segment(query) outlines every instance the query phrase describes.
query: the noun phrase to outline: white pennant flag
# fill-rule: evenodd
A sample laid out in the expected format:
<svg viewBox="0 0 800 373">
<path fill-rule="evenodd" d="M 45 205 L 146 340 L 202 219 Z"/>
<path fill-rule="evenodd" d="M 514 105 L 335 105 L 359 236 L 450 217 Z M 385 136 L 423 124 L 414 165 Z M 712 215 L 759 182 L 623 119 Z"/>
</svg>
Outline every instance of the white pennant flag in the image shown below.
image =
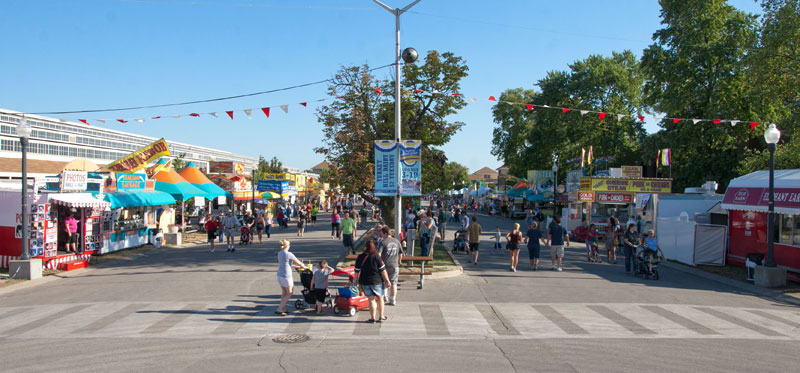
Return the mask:
<svg viewBox="0 0 800 373">
<path fill-rule="evenodd" d="M 106 120 L 101 119 L 97 119 L 98 122 L 105 124 L 106 122 Z"/>
<path fill-rule="evenodd" d="M 247 109 L 243 110 L 245 114 L 246 114 L 249 119 L 252 119 L 252 109 Z"/>
<path fill-rule="evenodd" d="M 280 105 L 280 108 L 286 113 L 288 113 L 288 105 Z"/>
<path fill-rule="evenodd" d="M 435 89 L 430 93 L 435 94 L 441 93 L 436 89 Z"/>
<path fill-rule="evenodd" d="M 693 124 L 697 124 L 699 122 L 703 120 L 701 119 L 692 119 Z"/>
<path fill-rule="evenodd" d="M 731 120 L 730 122 L 732 126 L 736 126 L 737 123 L 741 121 L 738 120 Z"/>
<path fill-rule="evenodd" d="M 661 117 L 654 117 L 654 119 L 658 122 L 663 120 L 665 118 Z"/>
<path fill-rule="evenodd" d="M 473 103 L 476 102 L 477 102 L 477 98 L 473 97 L 470 97 L 470 99 Z"/>
<path fill-rule="evenodd" d="M 218 117 L 216 113 L 214 112 L 210 113 L 207 113 L 210 115 L 216 118 Z"/>
<path fill-rule="evenodd" d="M 176 116 L 171 116 L 172 118 L 179 119 L 181 118 L 181 115 L 174 115 Z"/>
<path fill-rule="evenodd" d="M 619 122 L 620 121 L 626 116 L 623 114 L 617 114 L 617 118 Z"/>
<path fill-rule="evenodd" d="M 548 108 L 551 106 L 547 105 L 541 105 L 544 107 Z"/>
<path fill-rule="evenodd" d="M 144 121 L 144 119 L 140 118 L 135 118 L 134 120 L 140 123 L 143 123 Z"/>
<path fill-rule="evenodd" d="M 579 111 L 582 116 L 590 112 L 586 110 L 581 110 Z"/>
</svg>

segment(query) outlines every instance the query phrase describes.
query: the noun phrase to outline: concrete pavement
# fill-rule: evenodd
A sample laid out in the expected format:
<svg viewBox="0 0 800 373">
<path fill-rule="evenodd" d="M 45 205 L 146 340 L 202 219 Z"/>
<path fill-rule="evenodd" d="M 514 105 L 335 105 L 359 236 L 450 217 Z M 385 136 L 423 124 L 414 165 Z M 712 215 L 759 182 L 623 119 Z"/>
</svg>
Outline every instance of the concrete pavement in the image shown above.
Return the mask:
<svg viewBox="0 0 800 373">
<path fill-rule="evenodd" d="M 528 270 L 526 249 L 521 250 L 519 272 L 508 272 L 508 257 L 490 255 L 492 238 L 487 234 L 482 243 L 480 265 L 464 264 L 465 274 L 456 278 L 427 281 L 424 290 L 417 290 L 411 280 L 402 284 L 398 306 L 388 308 L 389 321 L 379 325 L 356 322 L 368 318 L 364 311 L 354 318 L 333 315 L 317 316 L 298 310 L 288 317 L 274 315 L 280 292 L 275 279 L 277 239 L 291 238 L 293 252 L 303 260 L 336 259 L 343 249 L 340 241 L 330 239 L 329 220 L 324 216 L 317 227 L 309 227 L 305 239 L 294 238 L 294 229 L 275 234 L 267 244 L 237 248 L 237 253 L 209 252 L 205 246 L 158 250 L 133 260 L 110 261 L 73 276 L 0 296 L 0 362 L 6 371 L 125 371 L 146 369 L 157 371 L 270 371 L 347 370 L 366 368 L 364 358 L 388 371 L 636 371 L 642 370 L 785 371 L 797 366 L 800 347 L 800 308 L 765 299 L 744 291 L 664 268 L 660 281 L 645 280 L 624 274 L 620 265 L 587 263 L 580 248 L 569 249 L 563 272 Z M 506 232 L 512 221 L 478 215 L 486 233 L 500 224 Z M 308 343 L 278 344 L 271 338 L 288 334 L 310 335 Z"/>
</svg>

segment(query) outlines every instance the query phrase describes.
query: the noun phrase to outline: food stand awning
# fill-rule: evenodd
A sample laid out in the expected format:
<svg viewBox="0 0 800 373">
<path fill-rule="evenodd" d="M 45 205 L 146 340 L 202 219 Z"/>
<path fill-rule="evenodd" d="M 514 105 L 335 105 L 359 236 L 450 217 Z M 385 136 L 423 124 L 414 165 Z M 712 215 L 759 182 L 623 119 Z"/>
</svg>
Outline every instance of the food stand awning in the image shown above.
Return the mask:
<svg viewBox="0 0 800 373">
<path fill-rule="evenodd" d="M 171 166 L 160 171 L 152 177 L 156 180 L 155 189 L 162 192 L 168 193 L 173 196 L 176 200 L 185 200 L 197 196 L 205 196 L 206 192 L 193 185 L 180 176 Z"/>
<path fill-rule="evenodd" d="M 195 166 L 193 162 L 189 162 L 178 174 L 188 182 L 205 192 L 206 192 L 205 198 L 212 199 L 226 195 L 226 191 L 211 181 Z"/>
<path fill-rule="evenodd" d="M 110 203 L 99 199 L 95 197 L 90 193 L 62 193 L 58 194 L 51 194 L 49 197 L 49 201 L 57 205 L 73 208 L 94 208 L 103 209 L 109 207 Z"/>
<path fill-rule="evenodd" d="M 769 189 L 768 185 L 769 177 L 768 171 L 764 170 L 751 173 L 734 179 L 730 182 L 723 198 L 722 207 L 727 210 L 733 210 L 767 212 L 769 204 Z M 800 168 L 790 170 L 775 170 L 774 176 L 775 212 L 783 214 L 800 215 Z"/>
<path fill-rule="evenodd" d="M 117 191 L 119 192 L 106 193 L 104 199 L 109 202 L 112 209 L 128 207 L 151 206 L 169 205 L 176 204 L 175 198 L 171 195 L 167 193 L 158 191 Z"/>
</svg>

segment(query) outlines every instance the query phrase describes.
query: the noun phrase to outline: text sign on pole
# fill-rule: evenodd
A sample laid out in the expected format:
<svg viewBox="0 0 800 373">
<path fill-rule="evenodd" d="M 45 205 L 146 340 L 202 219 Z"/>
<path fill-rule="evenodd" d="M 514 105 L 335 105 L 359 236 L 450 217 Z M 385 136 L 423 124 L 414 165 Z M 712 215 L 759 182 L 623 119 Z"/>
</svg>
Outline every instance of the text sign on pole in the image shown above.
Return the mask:
<svg viewBox="0 0 800 373">
<path fill-rule="evenodd" d="M 398 144 L 392 140 L 376 140 L 374 144 L 374 163 L 375 181 L 374 196 L 395 196 L 397 193 L 397 156 Z"/>
<path fill-rule="evenodd" d="M 400 192 L 401 196 L 418 196 L 422 195 L 421 190 L 421 140 L 403 140 L 399 147 L 401 166 L 401 184 Z"/>
</svg>

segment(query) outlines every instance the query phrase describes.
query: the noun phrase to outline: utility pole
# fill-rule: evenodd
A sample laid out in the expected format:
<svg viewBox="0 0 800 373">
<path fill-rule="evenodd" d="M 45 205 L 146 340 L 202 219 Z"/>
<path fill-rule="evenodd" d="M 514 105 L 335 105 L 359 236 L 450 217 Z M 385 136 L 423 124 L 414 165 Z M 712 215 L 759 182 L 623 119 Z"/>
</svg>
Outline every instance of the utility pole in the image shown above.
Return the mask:
<svg viewBox="0 0 800 373">
<path fill-rule="evenodd" d="M 401 86 L 400 82 L 401 76 L 401 64 L 400 33 L 400 15 L 401 15 L 422 0 L 416 0 L 411 3 L 402 9 L 390 7 L 378 0 L 372 0 L 377 4 L 391 13 L 395 15 L 396 34 L 395 43 L 395 74 L 395 140 L 398 147 L 401 141 Z M 395 198 L 395 234 L 399 239 L 402 229 L 402 199 L 400 195 L 401 170 L 400 157 L 398 156 L 396 160 L 396 176 L 397 192 Z"/>
</svg>

